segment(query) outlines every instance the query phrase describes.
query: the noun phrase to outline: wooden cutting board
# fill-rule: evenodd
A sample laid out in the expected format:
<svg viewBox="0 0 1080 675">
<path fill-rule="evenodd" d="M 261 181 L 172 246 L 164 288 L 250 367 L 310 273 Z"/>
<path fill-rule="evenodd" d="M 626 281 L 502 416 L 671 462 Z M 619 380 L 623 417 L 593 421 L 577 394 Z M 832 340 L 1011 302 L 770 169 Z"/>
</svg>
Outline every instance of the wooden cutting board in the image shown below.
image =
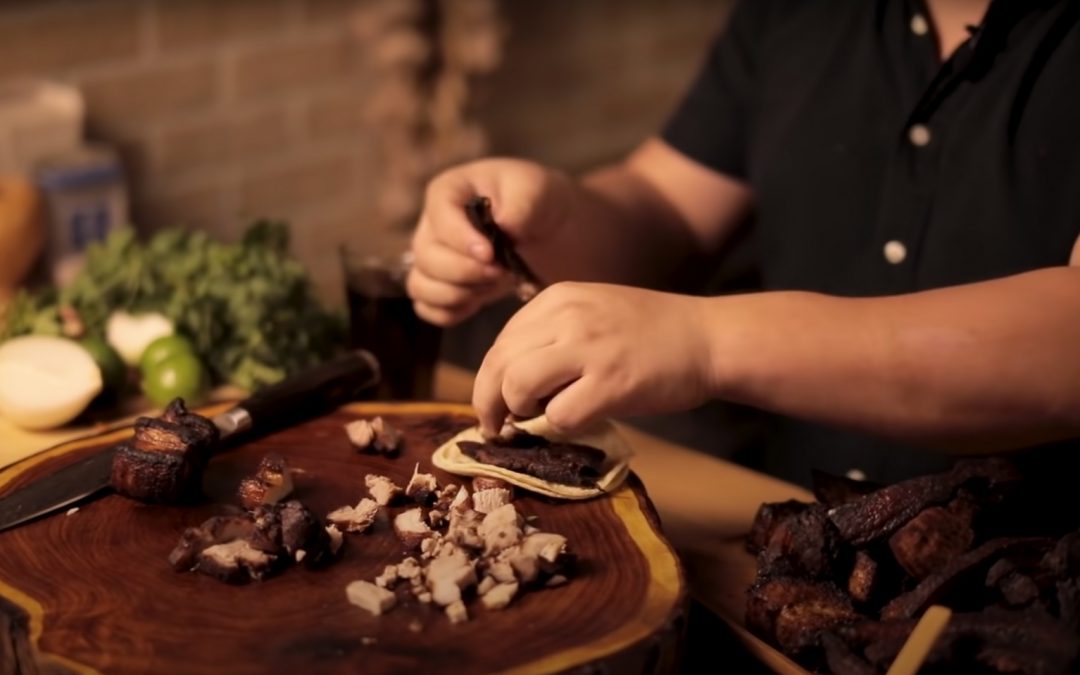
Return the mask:
<svg viewBox="0 0 1080 675">
<path fill-rule="evenodd" d="M 113 494 L 84 505 L 73 515 L 58 514 L 0 534 L 0 672 L 156 673 L 241 675 L 245 673 L 564 672 L 599 664 L 608 672 L 676 672 L 686 594 L 680 562 L 660 531 L 655 511 L 636 476 L 611 495 L 583 502 L 556 502 L 521 493 L 515 503 L 523 514 L 537 516 L 537 526 L 566 536 L 581 562 L 576 576 L 565 586 L 526 593 L 504 610 L 487 612 L 470 602 L 470 622 L 451 626 L 440 610 L 408 600 L 386 615 L 374 617 L 346 602 L 344 587 L 354 579 L 371 579 L 404 553 L 387 522 L 377 522 L 374 533 L 347 535 L 341 559 L 322 571 L 293 566 L 261 582 L 233 587 L 201 574 L 174 572 L 165 560 L 183 530 L 224 512 L 241 477 L 249 474 L 268 451 L 278 452 L 300 471 L 294 495 L 320 514 L 362 498 L 366 473 L 384 473 L 404 485 L 417 462 L 437 475 L 440 485 L 462 480 L 431 468 L 430 455 L 441 442 L 474 421 L 469 407 L 452 404 L 364 404 L 351 405 L 329 416 L 248 443 L 215 457 L 206 472 L 207 503 L 184 507 L 149 506 Z M 0 473 L 0 495 L 130 434 L 127 429 L 57 447 Z M 380 415 L 405 432 L 405 450 L 395 459 L 356 453 L 341 428 L 348 420 Z M 419 620 L 419 634 L 407 627 Z"/>
</svg>

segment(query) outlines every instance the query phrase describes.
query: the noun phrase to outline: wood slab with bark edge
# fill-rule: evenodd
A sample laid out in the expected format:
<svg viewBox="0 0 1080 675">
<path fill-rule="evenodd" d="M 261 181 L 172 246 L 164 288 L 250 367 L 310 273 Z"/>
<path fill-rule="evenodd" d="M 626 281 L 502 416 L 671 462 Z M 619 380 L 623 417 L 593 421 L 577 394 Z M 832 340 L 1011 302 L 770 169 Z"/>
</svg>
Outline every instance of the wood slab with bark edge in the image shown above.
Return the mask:
<svg viewBox="0 0 1080 675">
<path fill-rule="evenodd" d="M 680 562 L 660 532 L 657 516 L 636 476 L 609 496 L 584 502 L 556 502 L 523 494 L 516 501 L 523 514 L 538 516 L 537 526 L 566 535 L 581 561 L 579 573 L 566 586 L 529 592 L 500 613 L 470 605 L 473 621 L 451 626 L 440 610 L 409 601 L 382 617 L 373 617 L 345 601 L 344 586 L 353 579 L 374 577 L 386 564 L 400 561 L 403 551 L 386 520 L 377 521 L 374 534 L 347 535 L 342 560 L 321 571 L 292 567 L 272 578 L 244 586 L 229 586 L 201 574 L 173 572 L 165 559 L 183 530 L 225 510 L 241 477 L 249 474 L 268 451 L 279 452 L 298 470 L 295 495 L 320 514 L 362 498 L 366 473 L 382 473 L 404 485 L 418 460 L 444 484 L 461 480 L 431 468 L 430 453 L 444 440 L 475 421 L 468 407 L 454 404 L 363 404 L 349 405 L 334 414 L 236 447 L 214 458 L 206 475 L 207 502 L 185 507 L 149 506 L 113 494 L 91 502 L 69 517 L 61 513 L 0 534 L 0 629 L 0 656 L 8 644 L 20 649 L 15 667 L 0 664 L 0 672 L 167 673 L 349 673 L 411 672 L 434 668 L 441 672 L 566 672 L 602 666 L 606 672 L 676 672 L 684 616 L 685 588 Z M 59 446 L 0 473 L 0 495 L 130 434 L 125 430 Z M 341 426 L 349 420 L 381 414 L 405 433 L 405 449 L 396 459 L 357 453 L 350 446 Z M 413 620 L 421 621 L 421 633 L 407 630 Z"/>
</svg>

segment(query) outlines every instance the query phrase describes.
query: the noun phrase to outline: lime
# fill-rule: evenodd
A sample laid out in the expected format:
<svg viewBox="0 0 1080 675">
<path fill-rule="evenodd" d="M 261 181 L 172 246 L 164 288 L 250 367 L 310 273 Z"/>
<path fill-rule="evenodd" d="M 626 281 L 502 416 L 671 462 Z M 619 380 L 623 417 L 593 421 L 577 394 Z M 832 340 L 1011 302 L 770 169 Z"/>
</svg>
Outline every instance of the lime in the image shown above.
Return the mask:
<svg viewBox="0 0 1080 675">
<path fill-rule="evenodd" d="M 160 363 L 177 354 L 185 354 L 196 355 L 196 348 L 190 340 L 181 335 L 172 334 L 159 337 L 150 342 L 142 353 L 139 364 L 140 371 L 144 376 Z"/>
<path fill-rule="evenodd" d="M 201 361 L 194 354 L 181 352 L 168 357 L 160 361 L 143 374 L 142 387 L 144 393 L 155 406 L 163 407 L 176 398 L 181 398 L 188 404 L 195 405 L 202 401 L 209 389 L 209 377 Z"/>
<path fill-rule="evenodd" d="M 127 368 L 119 354 L 101 337 L 89 336 L 81 339 L 80 344 L 94 360 L 101 372 L 103 384 L 106 392 L 116 395 L 122 394 L 127 382 Z"/>
</svg>

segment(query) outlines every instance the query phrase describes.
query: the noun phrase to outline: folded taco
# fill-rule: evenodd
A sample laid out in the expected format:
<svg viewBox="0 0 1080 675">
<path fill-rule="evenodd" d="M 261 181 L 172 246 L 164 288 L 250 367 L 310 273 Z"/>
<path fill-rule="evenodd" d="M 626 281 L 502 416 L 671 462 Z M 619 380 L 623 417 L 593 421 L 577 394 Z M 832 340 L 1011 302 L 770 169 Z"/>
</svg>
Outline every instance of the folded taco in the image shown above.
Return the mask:
<svg viewBox="0 0 1080 675">
<path fill-rule="evenodd" d="M 551 497 L 565 499 L 585 499 L 611 492 L 623 482 L 628 474 L 631 451 L 627 443 L 610 422 L 601 422 L 583 432 L 569 435 L 555 431 L 544 416 L 510 424 L 494 439 L 484 439 L 477 426 L 464 430 L 438 448 L 431 459 L 436 467 L 460 475 L 498 478 L 524 489 Z"/>
</svg>

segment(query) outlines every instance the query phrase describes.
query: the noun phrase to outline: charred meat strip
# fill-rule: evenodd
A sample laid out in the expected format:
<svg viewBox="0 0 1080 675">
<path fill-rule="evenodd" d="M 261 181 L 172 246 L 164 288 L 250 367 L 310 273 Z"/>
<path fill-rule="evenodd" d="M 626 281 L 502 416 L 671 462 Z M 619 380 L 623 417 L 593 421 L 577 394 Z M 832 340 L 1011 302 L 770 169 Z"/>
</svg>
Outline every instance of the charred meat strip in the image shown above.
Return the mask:
<svg viewBox="0 0 1080 675">
<path fill-rule="evenodd" d="M 458 445 L 463 453 L 476 461 L 531 476 L 554 483 L 583 487 L 593 487 L 605 471 L 606 453 L 594 447 L 574 443 L 552 442 L 545 438 L 520 431 L 509 437 L 500 436 L 485 442 L 459 441 Z"/>
<path fill-rule="evenodd" d="M 917 477 L 891 485 L 831 509 L 828 514 L 844 539 L 858 547 L 892 534 L 925 508 L 949 502 L 960 488 L 966 484 L 992 486 L 1016 480 L 1016 470 L 1011 463 L 997 459 L 961 461 L 948 472 Z"/>
<path fill-rule="evenodd" d="M 156 503 L 180 503 L 201 493 L 202 473 L 214 445 L 219 440 L 219 431 L 209 419 L 188 411 L 181 399 L 174 399 L 159 418 L 139 417 L 134 424 L 134 437 L 118 446 L 111 468 L 110 486 L 119 493 L 140 501 Z"/>
<path fill-rule="evenodd" d="M 1000 557 L 1012 551 L 1037 548 L 1048 548 L 1048 542 L 1041 538 L 998 538 L 987 542 L 950 560 L 946 565 L 928 576 L 912 590 L 894 599 L 882 611 L 882 619 L 899 619 L 919 616 L 928 606 L 943 599 L 958 587 L 969 585 L 976 581 L 981 585 L 987 569 Z"/>
<path fill-rule="evenodd" d="M 877 589 L 880 583 L 878 562 L 865 550 L 858 550 L 855 555 L 853 568 L 848 581 L 848 592 L 855 601 L 862 603 L 868 603 L 876 594 Z"/>
<path fill-rule="evenodd" d="M 838 625 L 856 620 L 860 617 L 850 606 L 830 601 L 811 601 L 784 606 L 775 618 L 775 639 L 785 653 L 797 656 L 806 650 L 818 646 L 821 633 Z"/>
</svg>

